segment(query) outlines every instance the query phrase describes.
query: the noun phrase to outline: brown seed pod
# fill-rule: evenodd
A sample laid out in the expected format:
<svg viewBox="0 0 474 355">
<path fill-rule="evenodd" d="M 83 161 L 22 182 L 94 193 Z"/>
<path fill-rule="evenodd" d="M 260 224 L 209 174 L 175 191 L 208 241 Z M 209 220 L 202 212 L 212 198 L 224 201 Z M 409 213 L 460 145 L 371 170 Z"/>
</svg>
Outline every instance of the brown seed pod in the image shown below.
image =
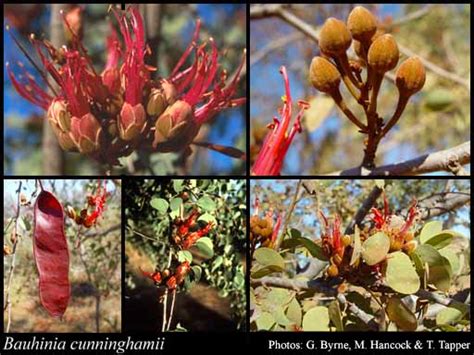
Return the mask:
<svg viewBox="0 0 474 355">
<path fill-rule="evenodd" d="M 338 89 L 341 80 L 341 76 L 339 72 L 335 66 L 331 62 L 326 59 L 322 57 L 317 56 L 313 58 L 310 67 L 310 80 L 313 86 L 318 90 L 325 93 L 329 93 L 337 89 Z"/>
<path fill-rule="evenodd" d="M 384 73 L 395 68 L 398 62 L 399 56 L 399 52 L 397 44 L 393 36 L 389 34 L 384 34 L 376 39 L 371 45 L 368 52 L 368 62 L 372 69 L 378 73 Z"/>
<path fill-rule="evenodd" d="M 376 33 L 377 27 L 377 22 L 375 17 L 370 11 L 365 8 L 361 6 L 356 6 L 351 12 L 347 20 L 347 26 L 352 35 L 353 38 L 359 41 L 364 42 L 370 41 L 371 37 Z"/>
<path fill-rule="evenodd" d="M 421 90 L 424 85 L 426 77 L 425 69 L 423 64 L 419 58 L 415 56 L 407 59 L 401 64 L 397 71 L 396 78 L 396 83 L 398 90 L 402 93 L 406 95 L 412 95 L 417 92 Z"/>
<path fill-rule="evenodd" d="M 319 46 L 321 50 L 326 54 L 333 56 L 338 55 L 345 52 L 350 46 L 352 40 L 351 35 L 345 24 L 341 21 L 331 17 L 332 18 L 327 19 L 321 29 L 319 39 Z"/>
</svg>

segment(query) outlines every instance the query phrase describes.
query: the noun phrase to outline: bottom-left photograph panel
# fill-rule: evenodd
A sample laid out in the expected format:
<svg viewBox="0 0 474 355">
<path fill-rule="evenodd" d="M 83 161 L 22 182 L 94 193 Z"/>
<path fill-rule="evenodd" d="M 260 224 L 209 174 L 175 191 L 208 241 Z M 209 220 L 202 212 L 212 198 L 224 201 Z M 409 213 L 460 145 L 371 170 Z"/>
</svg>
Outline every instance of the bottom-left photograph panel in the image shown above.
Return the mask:
<svg viewBox="0 0 474 355">
<path fill-rule="evenodd" d="M 4 332 L 9 333 L 61 333 L 112 333 L 121 332 L 121 180 L 107 179 L 35 179 L 22 180 L 4 180 L 4 271 L 3 275 L 4 305 Z"/>
</svg>

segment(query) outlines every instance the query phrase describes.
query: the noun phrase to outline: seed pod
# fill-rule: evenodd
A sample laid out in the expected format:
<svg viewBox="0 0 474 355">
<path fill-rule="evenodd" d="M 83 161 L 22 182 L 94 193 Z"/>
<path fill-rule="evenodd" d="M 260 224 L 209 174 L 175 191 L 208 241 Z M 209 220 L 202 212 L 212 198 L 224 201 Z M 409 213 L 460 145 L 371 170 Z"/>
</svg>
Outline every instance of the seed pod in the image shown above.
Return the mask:
<svg viewBox="0 0 474 355">
<path fill-rule="evenodd" d="M 396 78 L 396 84 L 399 91 L 405 95 L 412 95 L 417 92 L 421 90 L 424 85 L 426 77 L 425 69 L 423 64 L 418 57 L 410 57 L 403 62 L 400 66 L 397 71 Z"/>
<path fill-rule="evenodd" d="M 365 8 L 361 6 L 356 6 L 349 15 L 347 22 L 347 26 L 352 35 L 353 38 L 359 41 L 365 42 L 369 41 L 375 33 L 377 29 L 377 25 L 375 16 L 371 12 Z"/>
<path fill-rule="evenodd" d="M 313 58 L 310 67 L 310 80 L 313 86 L 318 90 L 325 93 L 328 93 L 334 90 L 338 89 L 341 80 L 341 76 L 339 72 L 335 66 L 330 62 L 326 59 L 322 57 L 317 56 Z"/>
<path fill-rule="evenodd" d="M 336 56 L 340 54 L 345 52 L 350 46 L 352 40 L 351 35 L 346 26 L 342 21 L 336 19 L 331 17 L 332 18 L 327 19 L 321 29 L 319 39 L 319 47 L 324 53 L 332 56 Z"/>
<path fill-rule="evenodd" d="M 43 190 L 39 195 L 35 204 L 34 211 L 34 217 L 33 252 L 39 276 L 39 290 L 41 303 L 51 316 L 56 317 L 61 317 L 64 313 L 67 307 L 70 295 L 70 287 L 68 274 L 69 270 L 69 256 L 68 247 L 64 232 L 64 218 L 63 209 L 60 203 L 52 193 Z"/>
<path fill-rule="evenodd" d="M 397 44 L 393 36 L 389 34 L 384 34 L 376 39 L 372 44 L 369 49 L 368 54 L 368 62 L 371 67 L 378 73 L 384 73 L 395 68 L 398 62 L 399 56 L 399 52 Z"/>
</svg>

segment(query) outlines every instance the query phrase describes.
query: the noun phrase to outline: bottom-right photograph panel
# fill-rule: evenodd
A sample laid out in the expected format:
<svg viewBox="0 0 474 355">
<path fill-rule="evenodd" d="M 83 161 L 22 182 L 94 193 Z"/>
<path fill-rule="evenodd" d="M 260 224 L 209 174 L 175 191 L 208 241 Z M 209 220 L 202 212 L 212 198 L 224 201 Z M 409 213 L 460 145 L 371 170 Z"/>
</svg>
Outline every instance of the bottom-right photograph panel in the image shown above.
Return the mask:
<svg viewBox="0 0 474 355">
<path fill-rule="evenodd" d="M 251 206 L 250 215 L 250 330 L 255 331 L 410 331 L 414 332 L 443 331 L 470 331 L 469 311 L 470 305 L 470 180 L 427 179 L 407 180 L 360 180 L 336 179 L 332 180 L 252 180 L 250 187 Z"/>
</svg>

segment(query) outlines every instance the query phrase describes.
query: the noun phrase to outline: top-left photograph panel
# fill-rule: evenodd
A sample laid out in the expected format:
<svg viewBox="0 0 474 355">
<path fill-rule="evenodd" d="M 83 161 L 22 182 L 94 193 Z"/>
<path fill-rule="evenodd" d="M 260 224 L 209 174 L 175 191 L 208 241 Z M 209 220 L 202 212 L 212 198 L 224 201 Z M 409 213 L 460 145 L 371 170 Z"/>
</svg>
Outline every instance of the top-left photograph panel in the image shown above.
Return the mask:
<svg viewBox="0 0 474 355">
<path fill-rule="evenodd" d="M 137 4 L 125 7 L 100 4 L 65 5 L 57 4 L 4 4 L 4 169 L 5 175 L 153 175 L 157 176 L 174 175 L 246 175 L 246 71 L 246 4 Z"/>
</svg>

